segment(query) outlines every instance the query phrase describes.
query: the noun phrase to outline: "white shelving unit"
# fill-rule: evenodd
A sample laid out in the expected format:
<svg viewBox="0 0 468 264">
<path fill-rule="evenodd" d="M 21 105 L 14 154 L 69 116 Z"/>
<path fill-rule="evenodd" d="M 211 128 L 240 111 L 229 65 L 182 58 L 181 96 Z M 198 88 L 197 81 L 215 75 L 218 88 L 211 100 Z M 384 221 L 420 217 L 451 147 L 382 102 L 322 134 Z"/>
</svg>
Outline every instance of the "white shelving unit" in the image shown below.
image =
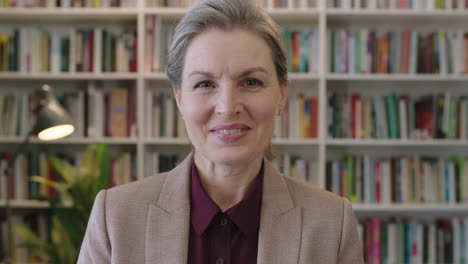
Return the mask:
<svg viewBox="0 0 468 264">
<path fill-rule="evenodd" d="M 468 76 L 450 75 L 419 74 L 412 75 L 398 74 L 343 74 L 331 73 L 326 76 L 327 81 L 377 81 L 381 82 L 385 81 L 390 82 L 464 82 L 468 81 Z"/>
<path fill-rule="evenodd" d="M 422 149 L 437 156 L 438 147 L 455 148 L 468 155 L 468 140 L 429 140 L 425 141 L 403 140 L 367 140 L 333 139 L 327 138 L 326 116 L 328 91 L 330 87 L 339 89 L 343 85 L 358 83 L 364 88 L 373 89 L 380 84 L 394 85 L 394 86 L 415 84 L 432 86 L 441 92 L 448 83 L 468 83 L 468 76 L 436 75 L 413 75 L 395 74 L 387 75 L 377 74 L 355 75 L 328 73 L 327 65 L 327 30 L 331 24 L 358 24 L 374 22 L 376 27 L 392 20 L 391 26 L 411 26 L 411 24 L 404 25 L 400 23 L 430 23 L 435 27 L 444 24 L 466 25 L 468 21 L 468 11 L 455 10 L 450 12 L 444 11 L 368 10 L 351 10 L 325 9 L 325 0 L 321 0 L 318 8 L 304 10 L 294 9 L 269 9 L 270 14 L 281 24 L 307 23 L 317 28 L 319 35 L 319 75 L 293 73 L 289 75 L 291 82 L 290 92 L 299 87 L 307 87 L 314 90 L 319 99 L 319 137 L 315 139 L 275 139 L 272 144 L 282 151 L 305 151 L 315 157 L 318 165 L 315 172 L 319 180 L 320 187 L 325 187 L 325 168 L 328 155 L 332 152 L 339 152 L 343 148 L 349 149 L 358 148 L 371 148 L 373 152 L 385 153 L 389 149 Z M 170 87 L 164 73 L 144 72 L 144 56 L 145 16 L 160 16 L 163 20 L 178 21 L 187 10 L 182 8 L 160 8 L 144 7 L 144 0 L 138 0 L 136 8 L 67 8 L 38 9 L 0 8 L 0 29 L 3 22 L 20 20 L 32 23 L 36 20 L 45 20 L 57 23 L 61 21 L 85 21 L 89 20 L 108 23 L 108 21 L 122 21 L 135 23 L 138 37 L 138 73 L 122 73 L 28 74 L 0 72 L 0 80 L 14 81 L 19 80 L 37 81 L 37 87 L 48 81 L 76 82 L 81 81 L 132 81 L 136 83 L 137 117 L 138 134 L 136 138 L 72 138 L 54 142 L 42 142 L 33 139 L 32 144 L 57 145 L 63 146 L 72 145 L 85 145 L 99 142 L 106 143 L 117 148 L 122 147 L 134 149 L 137 157 L 137 169 L 140 178 L 144 177 L 144 159 L 147 149 L 170 148 L 190 149 L 190 142 L 186 139 L 162 138 L 147 138 L 145 134 L 144 114 L 145 91 L 153 84 Z M 427 212 L 437 215 L 444 216 L 454 213 L 468 215 L 468 205 L 378 205 L 356 204 L 354 208 L 358 214 L 391 212 L 405 214 L 415 214 Z M 30 201 L 14 201 L 13 207 L 30 208 L 43 208 Z M 22 138 L 0 138 L 0 145 L 20 144 Z M 0 92 L 7 87 L 0 85 Z M 0 200 L 0 207 L 5 205 Z"/>
<path fill-rule="evenodd" d="M 433 148 L 442 147 L 468 147 L 468 140 L 391 140 L 393 139 L 387 140 L 361 139 L 358 140 L 354 139 L 329 139 L 326 141 L 326 145 L 331 146 L 364 146 L 387 147 L 397 147 L 401 146 L 408 147 L 435 147 Z"/>
<path fill-rule="evenodd" d="M 84 144 L 103 143 L 113 145 L 130 145 L 139 143 L 137 138 L 115 138 L 107 137 L 99 138 L 71 137 L 69 138 L 52 141 L 42 141 L 36 138 L 33 138 L 30 140 L 31 144 L 52 145 L 63 145 L 80 144 Z M 0 137 L 0 141 L 4 144 L 18 144 L 22 142 L 24 138 L 18 137 Z"/>
<path fill-rule="evenodd" d="M 466 216 L 466 212 L 468 209 L 468 205 L 451 205 L 429 204 L 380 204 L 376 205 L 364 204 L 354 204 L 353 207 L 356 212 L 357 216 L 370 216 L 368 215 L 377 216 L 396 217 L 400 216 L 420 218 L 429 217 L 454 216 Z"/>
<path fill-rule="evenodd" d="M 134 20 L 138 14 L 138 8 L 0 8 L 0 20 L 38 20 L 85 20 L 89 19 L 110 20 Z"/>
<path fill-rule="evenodd" d="M 138 73 L 81 73 L 61 73 L 57 74 L 51 73 L 10 73 L 0 72 L 0 80 L 38 80 L 36 81 L 45 80 L 49 81 L 54 80 L 66 80 L 70 81 L 87 80 L 134 80 L 134 81 L 138 79 Z"/>
<path fill-rule="evenodd" d="M 10 204 L 10 205 L 13 210 L 20 209 L 45 209 L 49 208 L 49 204 L 46 202 L 31 200 L 12 200 Z M 0 208 L 5 207 L 6 205 L 6 201 L 4 200 L 0 200 Z"/>
</svg>

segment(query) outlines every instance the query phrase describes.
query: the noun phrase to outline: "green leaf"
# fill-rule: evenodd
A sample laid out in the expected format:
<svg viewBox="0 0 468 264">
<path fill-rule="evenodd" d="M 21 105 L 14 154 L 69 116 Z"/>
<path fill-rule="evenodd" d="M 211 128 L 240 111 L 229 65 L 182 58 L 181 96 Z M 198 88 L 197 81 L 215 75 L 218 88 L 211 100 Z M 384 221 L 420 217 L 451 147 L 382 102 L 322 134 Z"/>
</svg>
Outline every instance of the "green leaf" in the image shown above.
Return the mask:
<svg viewBox="0 0 468 264">
<path fill-rule="evenodd" d="M 109 153 L 108 146 L 104 144 L 102 144 L 98 146 L 97 151 L 97 159 L 99 163 L 100 168 L 99 169 L 100 173 L 95 186 L 93 194 L 93 200 L 99 191 L 108 187 L 109 186 L 110 174 L 110 169 L 111 161 Z"/>
<path fill-rule="evenodd" d="M 57 248 L 57 252 L 60 263 L 66 264 L 70 263 L 71 264 L 76 262 L 78 255 L 78 248 L 74 247 L 73 243 L 72 243 L 68 233 L 61 222 L 55 216 L 53 219 L 53 225 L 54 227 L 52 231 L 52 240 L 55 245 L 61 245 Z"/>
<path fill-rule="evenodd" d="M 78 170 L 67 161 L 62 160 L 58 158 L 54 155 L 49 155 L 49 160 L 54 169 L 58 172 L 59 176 L 68 184 L 72 184 L 78 180 L 79 180 L 78 174 L 79 174 Z"/>
<path fill-rule="evenodd" d="M 40 183 L 53 188 L 58 191 L 61 196 L 65 199 L 74 200 L 70 196 L 67 190 L 67 188 L 64 184 L 58 183 L 54 181 L 51 181 L 42 176 L 33 176 L 29 179 L 32 181 Z"/>
<path fill-rule="evenodd" d="M 59 175 L 63 180 L 63 182 L 50 181 L 46 177 L 38 176 L 31 177 L 31 180 L 51 187 L 58 191 L 62 200 L 58 200 L 44 195 L 37 195 L 33 198 L 40 200 L 49 201 L 52 218 L 51 233 L 52 243 L 48 244 L 44 241 L 42 241 L 30 230 L 23 228 L 22 232 L 26 238 L 24 245 L 32 249 L 40 251 L 38 254 L 48 255 L 47 258 L 51 264 L 58 263 L 62 264 L 75 263 L 80 249 L 96 194 L 101 190 L 108 187 L 110 175 L 110 164 L 111 162 L 107 145 L 102 144 L 100 145 L 89 145 L 83 156 L 83 160 L 82 167 L 78 169 L 72 166 L 68 161 L 62 160 L 53 155 L 49 157 L 50 162 Z M 64 201 L 71 201 L 71 206 L 67 205 Z"/>
<path fill-rule="evenodd" d="M 18 246 L 27 248 L 34 254 L 38 255 L 44 260 L 49 260 L 53 259 L 53 254 L 54 248 L 45 241 L 41 240 L 29 227 L 22 225 L 16 225 L 16 232 L 24 242 L 18 244 Z"/>
<path fill-rule="evenodd" d="M 87 223 L 87 219 L 84 220 L 84 223 L 80 217 L 80 213 L 72 208 L 59 207 L 54 209 L 53 213 L 56 220 L 63 228 L 64 233 L 67 234 L 70 241 L 75 247 L 79 248 L 83 239 L 86 228 Z"/>
<path fill-rule="evenodd" d="M 83 156 L 83 162 L 82 167 L 80 170 L 80 175 L 85 178 L 90 178 L 94 180 L 98 178 L 100 172 L 99 171 L 99 162 L 97 156 L 97 150 L 98 146 L 94 144 L 87 147 L 89 148 L 86 151 Z"/>
</svg>

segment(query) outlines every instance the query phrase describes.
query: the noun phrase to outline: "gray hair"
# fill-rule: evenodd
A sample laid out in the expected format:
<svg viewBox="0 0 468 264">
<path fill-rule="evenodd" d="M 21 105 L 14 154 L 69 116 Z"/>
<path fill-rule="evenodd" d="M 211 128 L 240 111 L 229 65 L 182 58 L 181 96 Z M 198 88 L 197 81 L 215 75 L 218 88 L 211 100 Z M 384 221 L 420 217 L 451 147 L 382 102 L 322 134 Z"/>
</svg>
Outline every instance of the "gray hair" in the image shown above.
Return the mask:
<svg viewBox="0 0 468 264">
<path fill-rule="evenodd" d="M 180 88 L 182 83 L 182 77 L 185 54 L 188 47 L 192 39 L 198 35 L 210 29 L 231 30 L 235 28 L 239 28 L 248 30 L 257 34 L 264 39 L 271 49 L 273 61 L 280 86 L 288 84 L 287 69 L 287 64 L 285 48 L 281 38 L 281 34 L 278 26 L 262 7 L 257 6 L 254 0 L 201 0 L 184 16 L 175 29 L 168 52 L 168 60 L 167 75 L 171 83 L 174 88 Z"/>
</svg>

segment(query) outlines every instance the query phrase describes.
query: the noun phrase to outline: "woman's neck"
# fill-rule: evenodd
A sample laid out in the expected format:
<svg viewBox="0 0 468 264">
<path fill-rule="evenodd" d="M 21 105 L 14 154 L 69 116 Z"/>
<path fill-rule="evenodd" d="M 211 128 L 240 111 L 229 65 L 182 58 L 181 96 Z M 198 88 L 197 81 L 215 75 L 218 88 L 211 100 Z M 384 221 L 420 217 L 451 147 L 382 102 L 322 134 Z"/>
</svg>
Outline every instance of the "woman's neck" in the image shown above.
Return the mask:
<svg viewBox="0 0 468 264">
<path fill-rule="evenodd" d="M 254 179 L 259 173 L 263 159 L 261 156 L 258 158 L 246 164 L 230 166 L 217 164 L 210 161 L 202 156 L 195 153 L 194 160 L 200 179 L 200 181 L 204 189 L 213 201 L 220 207 L 223 212 L 235 205 L 245 197 L 249 193 L 253 186 Z"/>
</svg>

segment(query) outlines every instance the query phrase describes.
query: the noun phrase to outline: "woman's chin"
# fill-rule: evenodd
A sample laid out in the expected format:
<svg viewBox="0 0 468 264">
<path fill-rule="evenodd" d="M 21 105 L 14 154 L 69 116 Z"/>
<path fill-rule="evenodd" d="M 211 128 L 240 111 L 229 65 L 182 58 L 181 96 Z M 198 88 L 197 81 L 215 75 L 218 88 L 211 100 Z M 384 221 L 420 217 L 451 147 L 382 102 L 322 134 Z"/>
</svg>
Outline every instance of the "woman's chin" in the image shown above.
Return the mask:
<svg viewBox="0 0 468 264">
<path fill-rule="evenodd" d="M 226 149 L 220 149 L 215 151 L 211 151 L 207 153 L 208 155 L 204 156 L 212 162 L 216 164 L 224 165 L 228 166 L 232 166 L 236 165 L 237 166 L 241 165 L 244 166 L 249 163 L 258 159 L 259 157 L 259 153 L 252 151 L 256 148 L 251 148 L 251 151 L 240 148 L 228 148 Z"/>
</svg>

